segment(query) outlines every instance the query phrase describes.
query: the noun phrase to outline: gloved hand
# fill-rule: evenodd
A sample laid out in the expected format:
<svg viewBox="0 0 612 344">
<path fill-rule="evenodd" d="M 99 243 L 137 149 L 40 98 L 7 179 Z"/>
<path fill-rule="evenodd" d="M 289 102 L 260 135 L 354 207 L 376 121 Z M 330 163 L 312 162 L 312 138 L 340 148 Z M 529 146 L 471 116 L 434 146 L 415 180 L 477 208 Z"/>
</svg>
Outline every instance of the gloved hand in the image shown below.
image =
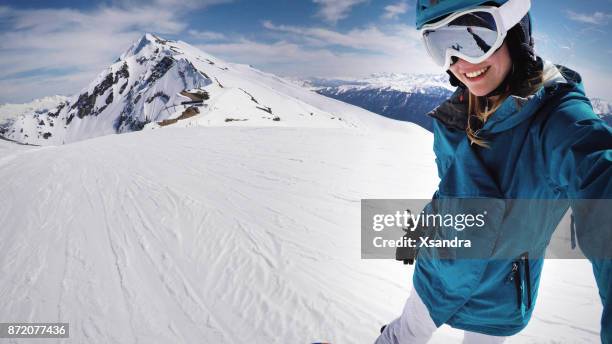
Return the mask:
<svg viewBox="0 0 612 344">
<path fill-rule="evenodd" d="M 411 217 L 409 220 L 408 227 L 402 229 L 407 233 L 404 236 L 405 240 L 402 242 L 408 242 L 407 238 L 408 239 L 412 239 L 416 243 L 414 247 L 396 247 L 396 260 L 401 261 L 406 265 L 413 265 L 416 259 L 418 252 L 418 245 L 420 242 L 420 238 L 424 233 L 424 229 L 420 226 L 413 230 L 414 224 Z M 411 215 L 410 209 L 405 210 Z"/>
</svg>

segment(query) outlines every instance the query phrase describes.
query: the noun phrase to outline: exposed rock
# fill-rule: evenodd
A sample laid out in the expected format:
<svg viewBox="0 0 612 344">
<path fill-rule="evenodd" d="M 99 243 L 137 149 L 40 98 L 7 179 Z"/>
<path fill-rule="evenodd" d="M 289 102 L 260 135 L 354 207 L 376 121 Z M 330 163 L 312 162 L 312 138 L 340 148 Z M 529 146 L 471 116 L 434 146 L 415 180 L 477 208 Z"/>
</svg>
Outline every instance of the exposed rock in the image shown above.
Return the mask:
<svg viewBox="0 0 612 344">
<path fill-rule="evenodd" d="M 184 90 L 180 92 L 180 94 L 192 100 L 193 101 L 201 101 L 208 100 L 210 97 L 208 92 L 203 90 L 194 90 L 188 91 Z"/>
<path fill-rule="evenodd" d="M 119 95 L 120 93 L 121 95 L 126 88 L 128 84 L 127 80 L 121 87 L 119 91 Z"/>
<path fill-rule="evenodd" d="M 245 90 L 241 88 L 239 88 L 239 89 L 250 97 L 252 102 L 255 102 L 253 103 L 259 104 L 259 102 L 254 98 L 252 94 L 251 94 Z"/>
<path fill-rule="evenodd" d="M 114 79 L 112 74 L 108 74 L 101 83 L 96 86 L 93 91 L 91 95 L 87 92 L 80 95 L 76 103 L 72 105 L 71 109 L 77 109 L 77 117 L 82 118 L 86 116 L 93 115 L 97 115 L 98 112 L 93 111 L 96 101 L 97 96 L 100 96 L 106 92 L 113 84 Z"/>
<path fill-rule="evenodd" d="M 148 79 L 146 81 L 147 84 L 150 84 L 160 78 L 164 76 L 167 71 L 174 65 L 174 59 L 170 57 L 166 56 L 153 67 L 152 72 Z"/>
<path fill-rule="evenodd" d="M 124 62 L 121 69 L 115 73 L 114 83 L 117 83 L 120 78 L 129 78 L 129 72 L 127 63 Z"/>
<path fill-rule="evenodd" d="M 169 101 L 170 97 L 163 92 L 161 91 L 157 91 L 153 96 L 149 97 L 146 101 L 146 103 L 150 103 L 154 101 L 157 98 L 161 98 L 164 103 L 166 103 Z"/>
<path fill-rule="evenodd" d="M 61 111 L 68 103 L 64 102 L 65 103 L 62 103 L 57 107 L 55 112 L 48 112 L 48 116 L 53 117 L 58 117 L 58 116 Z"/>
<path fill-rule="evenodd" d="M 264 107 L 256 106 L 256 108 L 266 112 L 270 114 L 272 114 L 272 110 L 271 107 L 266 107 L 268 106 Z"/>
<path fill-rule="evenodd" d="M 180 120 L 186 119 L 195 116 L 200 113 L 199 109 L 196 107 L 191 107 L 187 108 L 178 118 L 164 120 L 157 123 L 161 126 L 165 126 L 177 123 Z"/>
<path fill-rule="evenodd" d="M 93 94 L 96 96 L 100 96 L 106 92 L 106 90 L 112 86 L 114 82 L 113 81 L 113 76 L 112 74 L 108 74 L 103 81 L 94 88 L 94 90 Z"/>
<path fill-rule="evenodd" d="M 123 112 L 117 119 L 114 126 L 115 126 L 117 132 L 137 131 L 142 130 L 149 121 L 141 121 L 132 117 L 128 117 Z"/>
<path fill-rule="evenodd" d="M 105 101 L 106 106 L 107 105 L 113 102 L 113 92 L 110 92 Z"/>
<path fill-rule="evenodd" d="M 93 109 L 95 105 L 96 95 L 94 94 L 89 95 L 88 92 L 81 94 L 78 99 L 76 103 L 70 109 L 77 109 L 77 117 L 82 118 L 91 114 Z"/>
</svg>

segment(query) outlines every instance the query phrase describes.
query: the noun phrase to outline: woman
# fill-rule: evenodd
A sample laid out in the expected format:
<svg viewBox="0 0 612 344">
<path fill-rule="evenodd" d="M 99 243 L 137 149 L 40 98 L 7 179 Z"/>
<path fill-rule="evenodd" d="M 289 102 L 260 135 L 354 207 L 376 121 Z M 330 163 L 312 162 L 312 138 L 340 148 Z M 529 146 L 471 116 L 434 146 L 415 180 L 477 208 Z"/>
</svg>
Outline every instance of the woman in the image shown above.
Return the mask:
<svg viewBox="0 0 612 344">
<path fill-rule="evenodd" d="M 438 327 L 445 323 L 465 331 L 464 343 L 500 343 L 526 326 L 533 312 L 546 248 L 554 230 L 568 208 L 572 208 L 572 245 L 577 241 L 584 254 L 590 259 L 604 307 L 601 323 L 601 341 L 612 344 L 612 268 L 609 245 L 612 241 L 612 220 L 609 202 L 580 202 L 585 199 L 598 200 L 612 199 L 612 129 L 594 114 L 578 74 L 566 68 L 545 62 L 534 53 L 528 0 L 417 0 L 417 23 L 430 56 L 449 73 L 451 82 L 458 89 L 449 99 L 430 114 L 434 119 L 434 148 L 440 183 L 431 203 L 425 209 L 426 214 L 438 211 L 435 200 L 475 198 L 482 200 L 491 220 L 488 231 L 471 234 L 481 247 L 476 259 L 445 259 L 440 248 L 419 248 L 413 279 L 414 288 L 400 317 L 384 327 L 376 343 L 426 343 Z M 410 249 L 398 249 L 398 259 L 412 263 L 418 253 Z M 518 199 L 553 200 L 532 207 L 531 203 L 509 202 Z M 527 221 L 523 215 L 529 211 L 536 215 Z M 426 227 L 412 235 L 422 235 Z"/>
</svg>

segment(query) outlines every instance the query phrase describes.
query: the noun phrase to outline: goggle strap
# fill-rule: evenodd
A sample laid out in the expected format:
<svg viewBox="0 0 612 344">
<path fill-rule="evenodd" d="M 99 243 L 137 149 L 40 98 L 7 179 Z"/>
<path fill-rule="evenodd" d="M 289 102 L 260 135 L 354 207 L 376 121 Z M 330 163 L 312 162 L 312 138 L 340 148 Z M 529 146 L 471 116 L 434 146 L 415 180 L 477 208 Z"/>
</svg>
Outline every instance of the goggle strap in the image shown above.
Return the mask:
<svg viewBox="0 0 612 344">
<path fill-rule="evenodd" d="M 529 12 L 531 5 L 531 0 L 511 0 L 499 7 L 499 11 L 504 28 L 505 31 L 509 30 L 521 21 L 522 18 Z"/>
</svg>

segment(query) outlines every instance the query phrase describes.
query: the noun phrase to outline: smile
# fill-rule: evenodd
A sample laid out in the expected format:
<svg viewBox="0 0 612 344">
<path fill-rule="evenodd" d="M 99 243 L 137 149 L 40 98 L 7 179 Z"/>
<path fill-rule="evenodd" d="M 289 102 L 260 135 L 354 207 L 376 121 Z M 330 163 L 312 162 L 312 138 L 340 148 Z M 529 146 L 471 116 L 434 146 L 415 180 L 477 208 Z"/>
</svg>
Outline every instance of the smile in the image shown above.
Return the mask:
<svg viewBox="0 0 612 344">
<path fill-rule="evenodd" d="M 490 68 L 490 66 L 488 67 L 486 67 L 480 70 L 468 73 L 464 73 L 465 76 L 469 79 L 473 79 L 478 78 L 485 74 Z"/>
</svg>

